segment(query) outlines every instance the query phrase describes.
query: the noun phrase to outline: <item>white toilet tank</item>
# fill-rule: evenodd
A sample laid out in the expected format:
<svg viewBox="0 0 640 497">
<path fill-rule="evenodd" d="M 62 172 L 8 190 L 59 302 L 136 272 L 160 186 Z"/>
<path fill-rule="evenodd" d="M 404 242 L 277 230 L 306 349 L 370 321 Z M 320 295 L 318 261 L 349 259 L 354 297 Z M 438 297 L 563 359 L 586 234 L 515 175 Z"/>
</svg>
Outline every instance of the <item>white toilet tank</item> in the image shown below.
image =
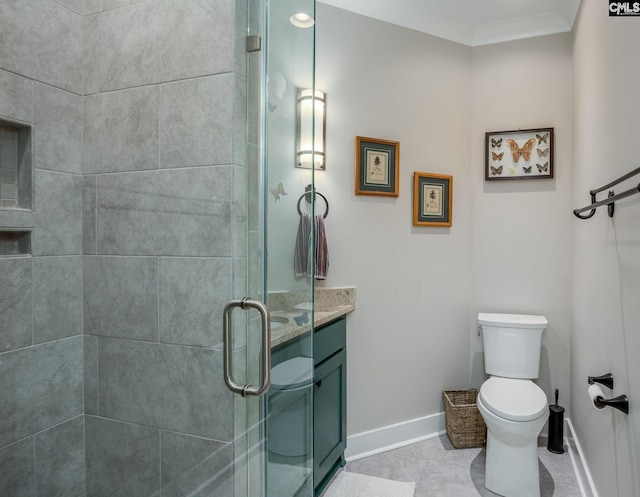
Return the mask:
<svg viewBox="0 0 640 497">
<path fill-rule="evenodd" d="M 485 371 L 489 375 L 509 378 L 530 379 L 539 378 L 539 369 L 542 333 L 548 323 L 547 319 L 543 316 L 508 314 L 478 313 L 478 323 L 482 326 L 484 351 Z"/>
</svg>

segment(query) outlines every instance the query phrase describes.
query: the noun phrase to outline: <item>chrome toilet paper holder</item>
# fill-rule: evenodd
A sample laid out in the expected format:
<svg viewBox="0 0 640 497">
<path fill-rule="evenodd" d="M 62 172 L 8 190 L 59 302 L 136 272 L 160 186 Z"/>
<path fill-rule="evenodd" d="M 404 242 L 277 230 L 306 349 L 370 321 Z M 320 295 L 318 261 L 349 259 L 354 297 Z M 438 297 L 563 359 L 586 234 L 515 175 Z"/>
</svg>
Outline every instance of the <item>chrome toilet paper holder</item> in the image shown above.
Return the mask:
<svg viewBox="0 0 640 497">
<path fill-rule="evenodd" d="M 629 411 L 629 400 L 627 396 L 623 394 L 613 398 L 606 399 L 601 396 L 597 396 L 594 400 L 594 403 L 597 408 L 601 409 L 607 406 L 612 407 L 628 415 Z M 603 385 L 610 389 L 614 388 L 614 381 L 613 376 L 610 372 L 600 376 L 588 376 L 588 384 L 591 385 L 598 383 Z"/>
</svg>

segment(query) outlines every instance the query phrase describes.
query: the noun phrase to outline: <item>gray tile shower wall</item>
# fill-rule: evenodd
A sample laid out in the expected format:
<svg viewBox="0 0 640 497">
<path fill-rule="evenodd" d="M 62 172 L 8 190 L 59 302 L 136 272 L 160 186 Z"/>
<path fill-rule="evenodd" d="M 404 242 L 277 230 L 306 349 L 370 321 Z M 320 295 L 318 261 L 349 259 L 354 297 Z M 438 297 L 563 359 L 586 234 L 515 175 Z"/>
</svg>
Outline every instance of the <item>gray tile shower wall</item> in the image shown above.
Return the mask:
<svg viewBox="0 0 640 497">
<path fill-rule="evenodd" d="M 17 210 L 7 205 L 0 207 L 0 224 L 4 229 L 19 228 L 32 229 L 31 253 L 18 256 L 0 256 L 0 429 L 0 495 L 11 497 L 23 496 L 76 497 L 85 495 L 82 306 L 82 179 L 81 175 L 82 105 L 82 34 L 83 18 L 80 0 L 25 0 L 18 2 L 0 2 L 0 28 L 3 38 L 0 48 L 0 120 L 15 124 L 15 129 L 31 126 L 32 155 L 18 165 L 17 184 L 26 176 L 36 185 L 34 189 L 19 188 L 17 194 L 31 210 Z"/>
<path fill-rule="evenodd" d="M 157 341 L 158 337 L 158 263 L 157 258 L 85 256 L 83 268 L 84 288 L 84 330 L 86 334 L 117 337 L 140 340 Z"/>
<path fill-rule="evenodd" d="M 0 448 L 82 414 L 82 336 L 70 338 L 33 346 L 2 354 L 0 364 L 0 380 L 4 399 L 0 405 Z"/>
<path fill-rule="evenodd" d="M 80 416 L 35 435 L 35 452 L 36 496 L 58 497 L 77 496 L 83 495 L 85 488 L 85 450 L 84 427 L 84 416 Z"/>
<path fill-rule="evenodd" d="M 35 495 L 34 455 L 33 441 L 33 437 L 28 438 L 2 448 L 0 448 L 0 467 L 9 469 L 8 471 L 4 470 L 0 475 L 0 495 L 9 495 L 13 497 L 31 497 Z"/>
<path fill-rule="evenodd" d="M 83 88 L 85 96 L 100 92 L 100 84 L 99 77 L 100 73 L 99 66 L 98 49 L 99 43 L 100 15 L 95 13 L 100 11 L 100 4 L 101 0 L 85 0 L 85 13 L 83 25 Z M 95 6 L 89 5 L 95 2 Z"/>
<path fill-rule="evenodd" d="M 85 179 L 85 253 L 95 253 L 93 246 L 95 237 L 99 237 L 98 243 L 105 254 L 214 256 L 230 254 L 230 236 L 219 236 L 230 228 L 228 223 L 233 195 L 231 172 L 226 165 L 234 163 L 234 136 L 244 132 L 245 121 L 233 116 L 244 112 L 243 91 L 233 90 L 244 80 L 228 75 L 220 75 L 164 85 L 161 90 L 160 114 L 158 117 L 157 86 L 86 97 L 85 110 L 84 173 L 97 173 L 140 170 L 140 174 L 122 175 L 102 175 L 97 178 L 97 193 L 91 189 L 92 180 Z M 209 166 L 218 164 L 222 166 L 192 169 L 188 166 Z M 235 210 L 242 207 L 244 203 L 236 203 Z M 148 171 L 162 166 L 163 171 Z M 240 161 L 246 154 L 237 153 Z M 102 227 L 96 234 L 96 225 Z M 189 185 L 201 185 L 193 189 Z"/>
<path fill-rule="evenodd" d="M 214 349 L 141 342 L 101 337 L 98 342 L 99 373 L 98 386 L 99 416 L 229 442 L 232 437 L 232 395 L 225 387 L 222 377 L 222 352 Z"/>
<path fill-rule="evenodd" d="M 4 497 L 30 497 L 34 496 L 51 497 L 74 497 L 85 496 L 85 454 L 84 431 L 84 416 L 80 415 L 68 421 L 0 449 L 0 466 L 2 470 L 0 478 L 0 494 Z"/>
<path fill-rule="evenodd" d="M 230 471 L 233 454 L 231 444 L 123 422 L 110 420 L 101 417 L 87 416 L 86 422 L 87 438 L 87 494 L 99 496 L 158 496 L 162 487 L 162 497 L 182 497 L 188 495 L 214 495 L 233 496 L 233 486 Z"/>
<path fill-rule="evenodd" d="M 4 116 L 9 119 L 13 119 L 25 122 L 32 122 L 33 118 L 33 105 L 32 101 L 33 89 L 33 81 L 15 74 L 0 69 L 0 115 Z"/>
<path fill-rule="evenodd" d="M 246 2 L 231 0 L 28 0 L 0 3 L 0 119 L 32 126 L 34 161 L 33 213 L 0 208 L 0 225 L 22 224 L 33 228 L 31 257 L 0 257 L 0 455 L 0 496 L 59 496 L 179 496 L 216 487 L 221 497 L 234 496 L 234 475 L 230 471 L 234 448 L 234 410 L 244 411 L 222 383 L 221 314 L 223 304 L 234 295 L 245 295 L 247 284 L 246 95 L 244 39 L 248 16 Z"/>
<path fill-rule="evenodd" d="M 96 186 L 97 176 L 83 175 L 82 196 L 82 230 L 83 238 L 82 236 L 83 248 L 82 253 L 85 255 L 96 255 L 97 251 L 96 242 L 96 205 L 97 195 Z"/>
<path fill-rule="evenodd" d="M 87 496 L 174 496 L 210 494 L 205 489 L 216 488 L 222 497 L 234 496 L 233 475 L 229 468 L 234 456 L 234 399 L 222 381 L 221 316 L 224 303 L 235 294 L 234 287 L 246 288 L 246 116 L 245 64 L 236 61 L 238 55 L 245 59 L 246 5 L 234 0 L 105 0 L 85 1 L 83 149 L 82 172 L 84 375 L 84 402 L 86 422 Z"/>
<path fill-rule="evenodd" d="M 150 496 L 160 494 L 160 435 L 158 429 L 90 416 L 86 416 L 85 424 L 86 434 L 86 458 L 87 494 L 101 496 Z"/>
<path fill-rule="evenodd" d="M 233 485 L 231 466 L 233 453 L 231 444 L 165 431 L 161 431 L 162 457 L 162 477 L 163 497 L 182 497 L 188 495 L 216 495 L 213 490 L 222 495 L 232 495 Z"/>
<path fill-rule="evenodd" d="M 37 131 L 35 140 L 36 168 L 70 173 L 81 174 L 82 134 L 82 110 L 83 100 L 81 96 L 40 83 L 34 83 L 34 125 Z"/>
<path fill-rule="evenodd" d="M 228 257 L 232 255 L 231 223 L 233 190 L 231 165 L 210 167 L 167 169 L 152 171 L 98 175 L 96 208 L 97 248 L 99 254 L 146 256 L 197 256 Z"/>
<path fill-rule="evenodd" d="M 82 330 L 82 256 L 37 257 L 33 259 L 33 344 L 41 343 L 81 334 Z"/>
<path fill-rule="evenodd" d="M 32 345 L 32 261 L 28 258 L 0 258 L 0 275 L 2 275 L 2 284 L 0 284 L 0 331 L 0 353 Z"/>
<path fill-rule="evenodd" d="M 161 258 L 159 268 L 160 277 L 159 312 L 159 341 L 165 343 L 209 347 L 220 347 L 222 340 L 221 328 L 211 325 L 222 322 L 222 311 L 226 302 L 233 297 L 232 288 L 233 269 L 231 258 Z"/>
<path fill-rule="evenodd" d="M 233 117 L 235 103 L 234 94 L 236 83 L 234 74 L 229 73 L 167 84 L 162 86 L 160 122 L 161 132 L 160 167 L 166 168 L 224 164 L 230 164 L 233 160 Z"/>
<path fill-rule="evenodd" d="M 159 86 L 149 86 L 87 96 L 84 101 L 83 170 L 85 174 L 154 169 L 158 169 L 159 127 L 159 105 L 160 91 Z"/>
<path fill-rule="evenodd" d="M 0 30 L 3 34 L 3 42 L 0 46 L 0 59 L 3 69 L 28 78 L 39 81 L 80 94 L 82 89 L 82 34 L 83 16 L 51 0 L 22 0 L 20 1 L 0 2 Z"/>
<path fill-rule="evenodd" d="M 98 337 L 84 334 L 84 349 L 83 353 L 84 365 L 84 410 L 85 414 L 98 415 Z"/>
<path fill-rule="evenodd" d="M 82 251 L 82 179 L 80 175 L 76 175 L 45 170 L 36 169 L 35 190 L 35 227 L 32 240 L 34 256 L 81 255 Z"/>
<path fill-rule="evenodd" d="M 84 8 L 83 4 L 84 0 L 55 0 L 55 1 L 71 10 L 80 14 L 84 14 Z"/>
<path fill-rule="evenodd" d="M 226 0 L 153 0 L 138 2 L 115 0 L 103 0 L 97 51 L 93 56 L 99 59 L 99 91 L 107 91 L 216 74 L 232 72 L 234 68 L 235 4 L 243 3 Z"/>
<path fill-rule="evenodd" d="M 93 14 L 100 11 L 101 9 L 101 0 L 84 0 L 84 13 L 87 17 L 89 14 Z"/>
</svg>

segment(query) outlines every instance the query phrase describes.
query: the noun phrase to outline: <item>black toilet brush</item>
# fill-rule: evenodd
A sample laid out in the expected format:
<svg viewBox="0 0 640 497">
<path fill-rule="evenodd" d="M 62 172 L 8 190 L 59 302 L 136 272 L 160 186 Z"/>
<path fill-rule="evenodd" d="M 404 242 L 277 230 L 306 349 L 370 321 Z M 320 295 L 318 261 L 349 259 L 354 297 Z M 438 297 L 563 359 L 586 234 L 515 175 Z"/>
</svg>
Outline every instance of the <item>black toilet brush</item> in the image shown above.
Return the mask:
<svg viewBox="0 0 640 497">
<path fill-rule="evenodd" d="M 558 405 L 559 390 L 555 388 L 555 404 L 549 406 L 550 413 L 549 416 L 549 423 L 548 450 L 553 453 L 560 454 L 564 453 L 563 441 L 564 409 L 563 407 Z"/>
</svg>

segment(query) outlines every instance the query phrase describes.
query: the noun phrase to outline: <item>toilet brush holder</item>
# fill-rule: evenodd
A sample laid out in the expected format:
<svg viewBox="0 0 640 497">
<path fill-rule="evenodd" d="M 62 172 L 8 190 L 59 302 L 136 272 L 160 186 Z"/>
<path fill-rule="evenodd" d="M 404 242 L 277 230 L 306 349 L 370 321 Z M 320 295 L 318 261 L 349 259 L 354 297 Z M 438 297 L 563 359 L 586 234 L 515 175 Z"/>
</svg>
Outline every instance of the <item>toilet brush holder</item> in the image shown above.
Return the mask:
<svg viewBox="0 0 640 497">
<path fill-rule="evenodd" d="M 555 391 L 555 404 L 549 406 L 550 413 L 549 414 L 549 421 L 548 450 L 553 453 L 560 454 L 564 453 L 563 438 L 564 414 L 565 410 L 563 407 L 558 405 L 558 398 L 559 392 L 557 388 Z"/>
</svg>

